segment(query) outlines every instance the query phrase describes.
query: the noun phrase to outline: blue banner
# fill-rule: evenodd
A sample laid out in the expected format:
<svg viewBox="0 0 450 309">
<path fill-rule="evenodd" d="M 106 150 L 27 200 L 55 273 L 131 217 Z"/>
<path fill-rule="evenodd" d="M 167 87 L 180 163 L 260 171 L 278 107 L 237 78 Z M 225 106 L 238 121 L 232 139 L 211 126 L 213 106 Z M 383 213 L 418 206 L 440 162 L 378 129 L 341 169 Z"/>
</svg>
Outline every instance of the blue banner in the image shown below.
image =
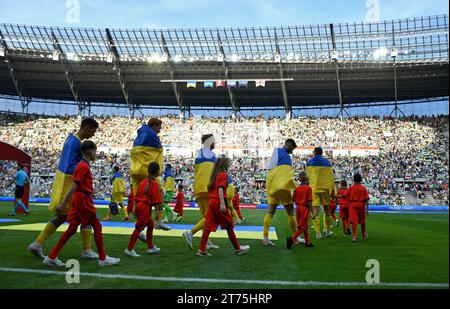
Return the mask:
<svg viewBox="0 0 450 309">
<path fill-rule="evenodd" d="M 449 206 L 431 206 L 409 205 L 396 206 L 392 205 L 369 205 L 369 212 L 380 213 L 449 213 Z M 50 198 L 30 198 L 30 203 L 50 203 Z M 110 201 L 108 200 L 94 200 L 94 204 L 99 205 L 109 205 Z M 0 197 L 0 202 L 14 202 L 14 197 Z M 256 208 L 259 209 L 267 209 L 268 205 L 266 204 L 258 204 Z M 197 208 L 198 206 L 196 202 L 189 202 L 189 208 Z M 278 206 L 278 209 L 283 209 L 283 206 Z M 339 211 L 339 206 L 336 210 Z"/>
<path fill-rule="evenodd" d="M 380 213 L 449 213 L 449 206 L 431 206 L 409 205 L 403 205 L 399 206 L 389 205 L 369 205 L 369 212 Z M 268 204 L 258 204 L 257 209 L 268 209 Z M 277 209 L 283 209 L 283 206 L 278 206 Z M 339 205 L 336 210 L 339 211 Z"/>
</svg>

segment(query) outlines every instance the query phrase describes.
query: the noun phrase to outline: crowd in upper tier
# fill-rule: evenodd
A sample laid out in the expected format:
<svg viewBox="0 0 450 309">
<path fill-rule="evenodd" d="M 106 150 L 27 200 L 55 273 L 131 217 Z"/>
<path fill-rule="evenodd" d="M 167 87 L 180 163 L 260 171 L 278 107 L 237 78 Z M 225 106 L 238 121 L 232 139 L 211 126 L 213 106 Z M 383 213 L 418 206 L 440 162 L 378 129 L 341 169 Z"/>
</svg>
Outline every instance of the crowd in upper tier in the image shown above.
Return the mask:
<svg viewBox="0 0 450 309">
<path fill-rule="evenodd" d="M 201 134 L 213 133 L 217 139 L 216 153 L 228 149 L 241 149 L 241 153 L 233 153 L 230 171 L 236 185 L 240 187 L 242 202 L 259 203 L 266 200 L 264 183 L 269 157 L 262 151 L 256 156 L 254 151 L 279 147 L 288 138 L 293 138 L 299 147 L 310 147 L 321 146 L 333 165 L 336 179 L 349 178 L 356 171 L 360 172 L 370 192 L 371 204 L 389 204 L 400 205 L 406 203 L 409 196 L 424 204 L 448 204 L 448 170 L 449 166 L 448 143 L 448 116 L 440 116 L 399 118 L 358 117 L 342 119 L 326 118 L 266 119 L 262 117 L 229 119 L 193 118 L 183 120 L 176 117 L 160 117 L 164 124 L 159 137 L 166 151 L 165 162 L 172 164 L 175 178 L 185 185 L 186 200 L 194 200 L 192 189 L 193 179 L 193 152 L 182 150 L 201 148 Z M 64 141 L 68 134 L 76 132 L 80 123 L 80 117 L 51 117 L 29 116 L 19 121 L 2 115 L 0 119 L 0 140 L 18 147 L 31 154 L 33 158 L 31 183 L 33 197 L 50 196 L 52 179 Z M 92 139 L 99 146 L 100 156 L 93 166 L 95 180 L 96 198 L 104 198 L 110 195 L 110 178 L 113 166 L 118 165 L 125 176 L 129 180 L 129 152 L 138 129 L 146 120 L 112 116 L 95 118 L 101 127 Z M 11 195 L 14 188 L 10 184 L 16 166 L 9 162 L 0 162 L 0 195 Z M 363 156 L 341 156 L 333 155 L 332 149 L 349 147 L 374 147 L 379 150 L 375 155 Z M 307 160 L 313 154 L 294 152 L 293 163 L 296 171 L 302 170 Z"/>
</svg>

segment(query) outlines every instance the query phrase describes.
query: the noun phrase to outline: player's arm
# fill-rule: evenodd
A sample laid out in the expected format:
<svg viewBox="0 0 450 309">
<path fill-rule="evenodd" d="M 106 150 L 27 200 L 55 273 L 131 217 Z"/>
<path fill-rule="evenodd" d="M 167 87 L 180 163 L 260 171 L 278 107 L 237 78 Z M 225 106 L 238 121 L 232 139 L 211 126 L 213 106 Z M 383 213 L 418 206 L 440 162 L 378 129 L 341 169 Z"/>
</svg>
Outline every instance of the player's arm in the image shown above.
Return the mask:
<svg viewBox="0 0 450 309">
<path fill-rule="evenodd" d="M 69 200 L 72 197 L 73 191 L 74 193 L 78 186 L 78 183 L 74 181 L 71 188 L 70 189 L 67 193 L 60 205 L 57 207 L 56 212 L 59 213 L 65 208 Z"/>
<path fill-rule="evenodd" d="M 223 187 L 219 187 L 218 192 L 219 193 L 220 207 L 221 212 L 224 214 L 226 213 L 226 205 L 224 197 L 224 189 Z"/>
<path fill-rule="evenodd" d="M 316 215 L 314 212 L 313 206 L 312 205 L 312 201 L 308 201 L 307 204 L 307 206 L 309 210 L 310 214 L 312 214 L 312 219 L 315 219 Z"/>
<path fill-rule="evenodd" d="M 367 216 L 369 213 L 369 199 L 367 195 L 367 198 L 364 203 L 365 203 L 365 212 Z"/>
</svg>

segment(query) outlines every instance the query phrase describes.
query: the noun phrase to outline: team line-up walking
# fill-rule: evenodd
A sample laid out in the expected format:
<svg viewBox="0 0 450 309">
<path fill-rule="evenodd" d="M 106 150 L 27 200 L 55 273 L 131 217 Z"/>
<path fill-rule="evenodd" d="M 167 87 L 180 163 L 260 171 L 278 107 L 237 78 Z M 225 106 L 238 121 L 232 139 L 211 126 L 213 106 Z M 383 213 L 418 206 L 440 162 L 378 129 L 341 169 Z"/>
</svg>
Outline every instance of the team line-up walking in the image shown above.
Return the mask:
<svg viewBox="0 0 450 309">
<path fill-rule="evenodd" d="M 293 234 L 286 239 L 286 247 L 290 250 L 293 244 L 304 244 L 307 249 L 313 247 L 308 226 L 311 217 L 316 238 L 321 239 L 319 212 L 322 208 L 324 213 L 325 236 L 332 236 L 331 228 L 337 200 L 340 206 L 340 215 L 345 235 L 352 235 L 352 241 L 357 241 L 356 228 L 361 225 L 362 237 L 366 240 L 365 219 L 368 213 L 369 192 L 362 184 L 361 174 L 354 174 L 354 184 L 348 188 L 345 180 L 341 181 L 339 191 L 336 189 L 332 167 L 320 147 L 315 148 L 313 157 L 307 162 L 305 170 L 300 172 L 298 178 L 300 185 L 295 184 L 291 155 L 297 146 L 293 139 L 287 139 L 283 147 L 275 148 L 269 163 L 266 185 L 268 201 L 268 209 L 263 221 L 263 246 L 275 245 L 269 238 L 269 229 L 278 205 L 283 205 L 288 215 L 288 223 Z M 98 260 L 100 267 L 118 264 L 121 259 L 107 256 L 103 242 L 102 229 L 93 200 L 93 178 L 90 164 L 96 159 L 97 147 L 91 139 L 100 127 L 94 118 L 84 118 L 77 133 L 71 134 L 65 140 L 53 183 L 49 208 L 54 214 L 39 235 L 28 247 L 29 252 L 42 258 L 45 265 L 61 267 L 65 265 L 58 257 L 59 252 L 80 227 L 82 242 L 82 258 Z M 134 248 L 138 239 L 146 243 L 148 255 L 161 251 L 153 242 L 153 229 L 170 230 L 163 220 L 171 216 L 174 221 L 181 220 L 183 213 L 183 185 L 178 186 L 177 202 L 173 211 L 168 205 L 174 194 L 175 186 L 170 164 L 166 165 L 163 174 L 163 149 L 158 135 L 162 127 L 162 120 L 153 118 L 138 129 L 131 153 L 130 174 L 133 182 L 127 208 L 123 205 L 124 185 L 119 167 L 114 167 L 112 180 L 113 192 L 111 201 L 124 211 L 124 220 L 128 220 L 131 212 L 136 219 L 135 226 L 124 254 L 131 257 L 140 257 Z M 210 233 L 216 231 L 219 226 L 226 231 L 237 255 L 246 254 L 251 246 L 240 244 L 234 232 L 234 217 L 240 222 L 246 221 L 239 212 L 239 188 L 234 188 L 231 176 L 227 174 L 230 159 L 223 155 L 218 156 L 214 153 L 215 141 L 213 134 L 204 134 L 201 139 L 203 147 L 197 151 L 194 166 L 194 192 L 201 218 L 191 230 L 182 233 L 189 248 L 193 249 L 193 235 L 202 230 L 202 237 L 196 256 L 211 256 L 208 250 L 220 248 L 209 240 Z M 65 221 L 70 225 L 46 257 L 42 249 L 43 244 Z M 16 186 L 24 185 L 23 173 L 19 171 Z M 21 207 L 21 194 L 22 190 L 16 190 L 16 203 Z M 98 253 L 91 249 L 92 229 Z M 113 214 L 117 214 L 118 210 L 110 209 L 105 221 Z M 159 178 L 164 175 L 164 187 Z M 153 220 L 152 213 L 153 208 L 155 213 Z"/>
</svg>

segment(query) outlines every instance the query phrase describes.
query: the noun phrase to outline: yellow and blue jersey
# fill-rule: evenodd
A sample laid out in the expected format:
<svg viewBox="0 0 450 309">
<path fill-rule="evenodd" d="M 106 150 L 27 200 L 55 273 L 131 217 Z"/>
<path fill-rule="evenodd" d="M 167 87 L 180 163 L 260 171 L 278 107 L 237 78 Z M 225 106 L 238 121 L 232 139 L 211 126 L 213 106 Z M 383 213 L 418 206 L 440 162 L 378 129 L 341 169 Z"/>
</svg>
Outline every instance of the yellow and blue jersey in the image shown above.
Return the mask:
<svg viewBox="0 0 450 309">
<path fill-rule="evenodd" d="M 137 176 L 146 177 L 148 164 L 152 162 L 157 162 L 160 166 L 160 170 L 162 170 L 163 154 L 163 149 L 159 138 L 155 130 L 147 125 L 145 124 L 137 130 L 138 135 L 135 140 L 131 152 L 131 159 L 130 172 L 131 176 Z"/>
<path fill-rule="evenodd" d="M 196 195 L 202 193 L 208 193 L 208 186 L 210 179 L 211 174 L 215 163 L 217 159 L 215 154 L 211 150 L 206 148 L 203 148 L 198 151 L 197 156 L 194 163 L 194 194 Z"/>
<path fill-rule="evenodd" d="M 267 194 L 270 195 L 278 191 L 283 190 L 288 190 L 286 191 L 294 190 L 296 187 L 295 183 L 293 179 L 293 175 L 294 171 L 292 165 L 292 160 L 286 148 L 275 148 L 272 155 L 271 159 L 269 163 L 269 171 L 266 178 L 266 186 Z"/>
<path fill-rule="evenodd" d="M 117 193 L 121 193 L 125 192 L 125 186 L 122 174 L 119 172 L 115 172 L 117 173 L 114 173 L 112 178 L 111 181 L 112 187 L 112 192 L 113 194 Z"/>
<path fill-rule="evenodd" d="M 166 170 L 164 174 L 164 190 L 167 192 L 174 192 L 175 190 L 175 182 L 171 169 L 166 169 Z"/>
<path fill-rule="evenodd" d="M 66 194 L 72 185 L 73 180 L 72 176 L 76 166 L 81 160 L 81 153 L 80 149 L 81 145 L 81 141 L 79 137 L 74 134 L 70 134 L 66 139 L 64 143 L 59 162 L 55 175 L 52 187 L 52 190 L 49 207 L 50 210 L 55 211 L 64 198 Z M 67 212 L 70 207 L 70 200 L 65 210 Z"/>
<path fill-rule="evenodd" d="M 333 170 L 331 165 L 329 161 L 325 158 L 319 155 L 317 155 L 307 161 L 306 168 L 306 172 L 308 176 L 310 185 L 314 191 L 319 192 L 326 192 L 330 193 L 333 189 L 336 193 L 335 184 Z"/>
<path fill-rule="evenodd" d="M 81 153 L 80 149 L 81 145 L 81 141 L 79 137 L 74 134 L 70 134 L 66 139 L 63 147 L 60 160 L 57 169 L 61 172 L 67 175 L 73 175 L 75 168 L 81 159 Z"/>
<path fill-rule="evenodd" d="M 228 206 L 232 207 L 232 200 L 234 196 L 234 182 L 230 174 L 228 177 L 228 185 L 226 191 L 227 196 L 227 200 L 228 200 L 230 204 Z"/>
</svg>

